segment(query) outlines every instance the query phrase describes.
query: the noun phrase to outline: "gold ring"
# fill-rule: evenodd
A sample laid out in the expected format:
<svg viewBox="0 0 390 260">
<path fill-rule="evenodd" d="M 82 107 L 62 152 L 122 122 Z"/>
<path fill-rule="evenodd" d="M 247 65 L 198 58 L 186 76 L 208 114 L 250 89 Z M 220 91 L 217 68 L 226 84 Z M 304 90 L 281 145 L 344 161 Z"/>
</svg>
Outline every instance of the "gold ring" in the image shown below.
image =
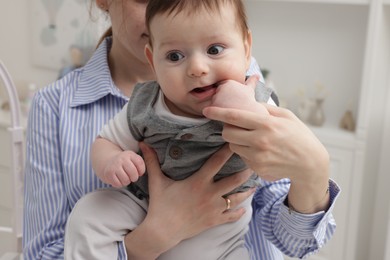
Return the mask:
<svg viewBox="0 0 390 260">
<path fill-rule="evenodd" d="M 228 198 L 224 198 L 226 203 L 226 209 L 224 210 L 229 210 L 231 207 L 231 200 Z"/>
</svg>

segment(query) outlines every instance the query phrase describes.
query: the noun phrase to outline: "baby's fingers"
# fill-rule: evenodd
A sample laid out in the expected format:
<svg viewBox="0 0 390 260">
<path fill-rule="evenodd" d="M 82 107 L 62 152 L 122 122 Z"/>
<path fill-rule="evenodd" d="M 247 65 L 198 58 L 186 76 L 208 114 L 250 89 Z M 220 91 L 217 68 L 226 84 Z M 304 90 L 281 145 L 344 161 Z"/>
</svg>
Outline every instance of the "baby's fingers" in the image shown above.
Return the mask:
<svg viewBox="0 0 390 260">
<path fill-rule="evenodd" d="M 136 182 L 140 176 L 137 168 L 134 163 L 130 162 L 124 165 L 123 166 L 123 176 L 118 176 L 121 180 L 123 184 L 126 180 L 127 177 L 127 181 L 126 185 L 130 184 L 130 182 Z"/>
<path fill-rule="evenodd" d="M 260 77 L 258 76 L 260 75 L 253 75 L 251 76 L 246 80 L 245 85 L 252 87 L 254 89 L 255 89 Z"/>
<path fill-rule="evenodd" d="M 130 156 L 130 161 L 128 165 L 129 168 L 129 170 L 131 166 L 131 173 L 136 173 L 137 175 L 137 177 L 134 181 L 133 178 L 133 174 L 129 175 L 129 176 L 133 182 L 137 180 L 138 178 L 138 176 L 142 176 L 145 173 L 146 169 L 145 163 L 143 159 L 140 155 L 133 153 L 131 153 Z"/>
<path fill-rule="evenodd" d="M 108 184 L 109 184 L 114 187 L 116 188 L 120 188 L 125 186 L 127 185 L 123 184 L 121 180 L 115 175 L 112 176 L 107 180 Z"/>
<path fill-rule="evenodd" d="M 120 185 L 119 187 L 123 187 L 126 186 L 132 182 L 131 178 L 130 177 L 127 172 L 123 169 L 118 169 L 115 173 L 115 174 L 112 179 L 113 179 L 114 183 L 117 183 L 116 179 L 117 180 L 119 181 Z M 113 186 L 116 187 L 118 186 Z"/>
</svg>

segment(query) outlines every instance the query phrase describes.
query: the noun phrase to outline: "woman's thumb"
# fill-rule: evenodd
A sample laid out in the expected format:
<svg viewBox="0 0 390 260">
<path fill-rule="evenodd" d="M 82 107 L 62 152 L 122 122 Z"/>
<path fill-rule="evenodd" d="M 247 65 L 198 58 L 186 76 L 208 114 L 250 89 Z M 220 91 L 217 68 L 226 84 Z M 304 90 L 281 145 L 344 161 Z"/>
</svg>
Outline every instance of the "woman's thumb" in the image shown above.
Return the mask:
<svg viewBox="0 0 390 260">
<path fill-rule="evenodd" d="M 141 141 L 139 144 L 139 148 L 141 149 L 144 160 L 148 174 L 149 190 L 153 187 L 160 186 L 157 184 L 162 182 L 162 177 L 164 177 L 163 173 L 161 171 L 160 165 L 155 151 L 150 147 Z"/>
</svg>

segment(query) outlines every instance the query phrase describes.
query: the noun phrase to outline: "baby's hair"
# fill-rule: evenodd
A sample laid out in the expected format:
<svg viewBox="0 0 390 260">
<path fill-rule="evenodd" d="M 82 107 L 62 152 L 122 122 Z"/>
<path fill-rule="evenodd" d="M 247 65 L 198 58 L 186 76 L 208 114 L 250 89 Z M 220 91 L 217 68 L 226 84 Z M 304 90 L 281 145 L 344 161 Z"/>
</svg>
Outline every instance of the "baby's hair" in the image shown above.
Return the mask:
<svg viewBox="0 0 390 260">
<path fill-rule="evenodd" d="M 218 11 L 219 13 L 221 5 L 228 4 L 232 5 L 236 11 L 236 15 L 237 25 L 241 28 L 244 38 L 248 35 L 249 28 L 248 27 L 247 18 L 245 8 L 242 0 L 149 0 L 148 5 L 146 11 L 146 18 L 145 20 L 147 28 L 150 34 L 150 25 L 151 21 L 156 15 L 160 14 L 175 15 L 182 11 L 186 11 L 190 15 L 196 15 L 197 12 L 204 10 L 211 12 Z M 150 35 L 150 43 L 151 45 L 152 35 Z"/>
</svg>

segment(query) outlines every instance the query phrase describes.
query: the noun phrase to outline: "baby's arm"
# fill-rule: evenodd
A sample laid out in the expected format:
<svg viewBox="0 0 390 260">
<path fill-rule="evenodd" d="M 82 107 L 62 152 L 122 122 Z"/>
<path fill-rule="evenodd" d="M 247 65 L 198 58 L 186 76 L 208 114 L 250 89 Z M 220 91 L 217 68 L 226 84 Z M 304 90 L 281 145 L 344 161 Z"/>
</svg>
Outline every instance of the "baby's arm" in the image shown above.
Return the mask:
<svg viewBox="0 0 390 260">
<path fill-rule="evenodd" d="M 102 181 L 115 187 L 122 187 L 138 180 L 138 177 L 143 175 L 145 171 L 145 165 L 142 157 L 137 154 L 138 148 L 138 142 L 132 137 L 127 124 L 126 112 L 127 110 L 127 104 L 109 123 L 104 126 L 101 132 L 92 145 L 91 156 L 92 167 L 97 175 Z"/>
<path fill-rule="evenodd" d="M 118 188 L 121 187 L 126 186 L 132 182 L 138 181 L 139 176 L 143 175 L 145 171 L 145 165 L 141 156 L 132 151 L 123 151 L 119 146 L 104 138 L 98 137 L 94 142 L 92 146 L 91 156 L 92 166 L 98 177 L 104 182 Z"/>
</svg>

